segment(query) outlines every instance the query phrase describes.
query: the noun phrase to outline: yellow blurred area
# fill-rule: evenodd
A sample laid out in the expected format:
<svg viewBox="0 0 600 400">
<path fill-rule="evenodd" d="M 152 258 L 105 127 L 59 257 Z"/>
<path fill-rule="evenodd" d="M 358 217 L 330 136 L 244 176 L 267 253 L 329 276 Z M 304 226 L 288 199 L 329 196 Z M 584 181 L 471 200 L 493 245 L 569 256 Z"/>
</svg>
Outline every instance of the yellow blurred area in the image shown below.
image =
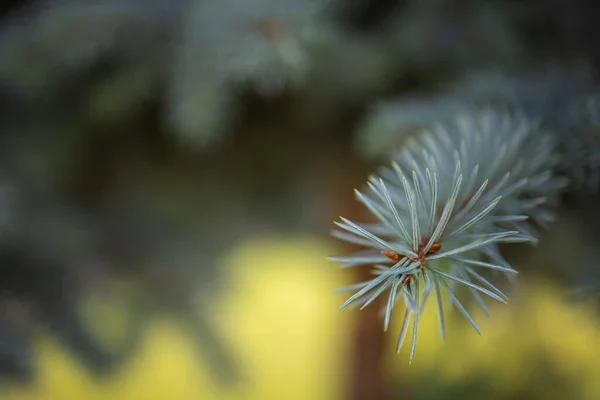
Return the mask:
<svg viewBox="0 0 600 400">
<path fill-rule="evenodd" d="M 117 400 L 200 399 L 338 399 L 342 397 L 350 361 L 348 357 L 352 334 L 349 323 L 353 312 L 337 312 L 344 295 L 332 295 L 333 290 L 350 282 L 352 273 L 327 261 L 326 256 L 337 251 L 316 239 L 292 237 L 255 239 L 244 243 L 225 259 L 224 267 L 231 280 L 232 289 L 210 306 L 215 323 L 225 335 L 223 339 L 242 362 L 244 382 L 236 388 L 221 388 L 212 382 L 208 367 L 196 358 L 189 339 L 167 320 L 155 320 L 139 353 L 107 382 L 95 381 L 49 337 L 40 338 L 37 351 L 41 364 L 40 378 L 33 387 L 12 390 L 10 395 L 0 396 L 0 400 L 75 400 L 113 399 Z M 447 305 L 447 342 L 440 343 L 436 305 L 432 301 L 420 323 L 416 357 L 409 367 L 407 347 L 397 356 L 394 351 L 396 336 L 401 324 L 398 314 L 388 334 L 390 366 L 407 382 L 416 382 L 429 376 L 436 376 L 436 384 L 467 381 L 474 376 L 484 376 L 495 393 L 508 395 L 529 384 L 530 375 L 539 361 L 533 355 L 540 354 L 563 375 L 576 383 L 573 399 L 600 399 L 600 380 L 596 369 L 600 358 L 600 332 L 591 310 L 582 305 L 565 304 L 563 292 L 550 284 L 526 281 L 508 305 L 490 305 L 491 318 L 487 319 L 482 313 L 472 312 L 484 335 L 478 336 L 458 312 Z"/>
<path fill-rule="evenodd" d="M 589 303 L 567 303 L 565 292 L 550 282 L 538 281 L 524 281 L 507 306 L 486 300 L 491 315 L 489 319 L 478 307 L 471 307 L 470 312 L 482 332 L 482 336 L 478 335 L 455 307 L 449 307 L 449 301 L 444 302 L 446 321 L 446 343 L 440 340 L 437 306 L 432 301 L 428 306 L 428 312 L 420 319 L 416 357 L 411 366 L 406 365 L 410 346 L 405 346 L 399 357 L 390 357 L 390 366 L 403 374 L 405 380 L 414 381 L 435 377 L 436 381 L 448 384 L 465 383 L 475 379 L 484 380 L 491 393 L 502 398 L 511 398 L 521 391 L 542 384 L 547 375 L 534 375 L 544 366 L 559 374 L 558 378 L 569 385 L 565 392 L 572 393 L 574 399 L 600 400 L 600 327 L 597 316 Z M 402 322 L 397 320 L 393 332 L 399 332 Z M 558 398 L 551 396 L 543 398 Z"/>
</svg>

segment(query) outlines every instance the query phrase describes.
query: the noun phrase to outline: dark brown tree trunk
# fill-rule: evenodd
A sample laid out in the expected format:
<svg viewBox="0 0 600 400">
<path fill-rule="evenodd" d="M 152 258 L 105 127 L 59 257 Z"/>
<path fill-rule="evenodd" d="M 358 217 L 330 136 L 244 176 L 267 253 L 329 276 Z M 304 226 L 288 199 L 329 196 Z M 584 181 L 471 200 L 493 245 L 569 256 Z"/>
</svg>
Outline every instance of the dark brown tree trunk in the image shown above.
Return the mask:
<svg viewBox="0 0 600 400">
<path fill-rule="evenodd" d="M 393 377 L 386 367 L 386 359 L 393 348 L 386 345 L 388 338 L 383 329 L 383 321 L 379 313 L 382 306 L 382 300 L 378 300 L 361 311 L 356 310 L 350 311 L 353 319 L 352 323 L 351 366 L 348 377 L 345 398 L 352 400 L 390 400 L 394 398 L 394 384 Z M 364 206 L 355 199 L 353 188 L 361 188 L 365 181 L 368 173 L 366 167 L 355 161 L 343 163 L 328 182 L 336 182 L 335 188 L 331 194 L 337 214 L 353 220 L 367 221 L 371 218 Z M 370 279 L 370 266 L 346 271 L 350 274 L 355 274 L 355 282 Z M 345 249 L 349 253 L 360 249 L 356 246 L 346 244 Z"/>
<path fill-rule="evenodd" d="M 386 367 L 386 352 L 393 350 L 386 343 L 387 339 L 379 312 L 381 306 L 381 301 L 376 301 L 360 312 L 356 311 L 354 315 L 353 359 L 347 398 L 351 400 L 362 400 L 373 399 L 388 400 L 393 398 L 393 385 L 392 378 Z M 356 269 L 357 281 L 365 280 L 372 276 L 369 272 L 369 268 Z"/>
</svg>

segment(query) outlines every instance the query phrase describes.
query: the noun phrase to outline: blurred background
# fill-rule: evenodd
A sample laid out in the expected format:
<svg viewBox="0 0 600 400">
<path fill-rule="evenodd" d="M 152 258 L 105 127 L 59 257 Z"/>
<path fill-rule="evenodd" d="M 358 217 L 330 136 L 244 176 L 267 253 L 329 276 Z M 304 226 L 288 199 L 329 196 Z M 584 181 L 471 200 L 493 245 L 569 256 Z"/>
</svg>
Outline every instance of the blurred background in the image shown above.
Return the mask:
<svg viewBox="0 0 600 400">
<path fill-rule="evenodd" d="M 78 400 L 85 399 L 358 399 L 600 399 L 600 303 L 592 296 L 570 296 L 600 279 L 599 256 L 600 222 L 597 195 L 575 191 L 565 194 L 558 223 L 543 233 L 537 248 L 510 244 L 505 253 L 521 274 L 507 305 L 490 304 L 491 319 L 473 312 L 484 335 L 478 336 L 460 314 L 449 312 L 446 344 L 440 343 L 436 312 L 425 313 L 415 360 L 409 366 L 406 351 L 394 354 L 399 321 L 385 334 L 377 308 L 337 311 L 344 297 L 332 291 L 360 279 L 366 271 L 341 269 L 326 257 L 352 250 L 329 237 L 332 221 L 340 215 L 356 220 L 367 216 L 352 194 L 385 159 L 383 153 L 398 143 L 388 133 L 363 128 L 381 101 L 432 93 L 480 70 L 515 74 L 555 67 L 586 74 L 594 82 L 600 64 L 598 6 L 593 0 L 338 0 L 10 0 L 0 5 L 0 399 Z"/>
</svg>

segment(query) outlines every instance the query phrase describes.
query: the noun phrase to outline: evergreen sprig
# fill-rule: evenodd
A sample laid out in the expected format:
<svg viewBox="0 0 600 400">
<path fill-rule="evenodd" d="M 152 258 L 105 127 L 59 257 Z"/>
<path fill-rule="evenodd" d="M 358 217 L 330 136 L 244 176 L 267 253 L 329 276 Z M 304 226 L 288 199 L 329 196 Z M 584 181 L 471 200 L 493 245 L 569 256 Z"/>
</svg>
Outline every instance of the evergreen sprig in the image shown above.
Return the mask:
<svg viewBox="0 0 600 400">
<path fill-rule="evenodd" d="M 357 199 L 364 204 L 377 220 L 375 224 L 359 224 L 343 218 L 337 224 L 340 229 L 333 231 L 333 236 L 367 248 L 353 255 L 331 257 L 345 267 L 372 265 L 374 278 L 339 290 L 356 292 L 342 304 L 341 309 L 354 302 L 364 308 L 384 293 L 389 292 L 385 313 L 384 329 L 388 329 L 393 309 L 401 298 L 405 304 L 404 320 L 397 346 L 399 352 L 405 339 L 411 317 L 413 326 L 410 360 L 414 357 L 419 318 L 433 290 L 437 299 L 441 336 L 445 337 L 442 297 L 444 292 L 479 334 L 478 327 L 455 293 L 455 287 L 460 284 L 468 289 L 485 313 L 490 315 L 480 294 L 504 303 L 508 298 L 481 274 L 480 270 L 493 270 L 515 275 L 515 270 L 502 256 L 498 248 L 499 243 L 535 242 L 537 238 L 528 218 L 544 223 L 552 219 L 552 213 L 544 207 L 548 196 L 563 188 L 566 180 L 552 176 L 551 170 L 556 160 L 552 138 L 539 130 L 539 124 L 522 115 L 488 110 L 480 113 L 466 113 L 447 123 L 438 125 L 409 142 L 395 157 L 391 167 L 382 168 L 379 174 L 371 177 L 364 192 L 356 191 Z"/>
</svg>

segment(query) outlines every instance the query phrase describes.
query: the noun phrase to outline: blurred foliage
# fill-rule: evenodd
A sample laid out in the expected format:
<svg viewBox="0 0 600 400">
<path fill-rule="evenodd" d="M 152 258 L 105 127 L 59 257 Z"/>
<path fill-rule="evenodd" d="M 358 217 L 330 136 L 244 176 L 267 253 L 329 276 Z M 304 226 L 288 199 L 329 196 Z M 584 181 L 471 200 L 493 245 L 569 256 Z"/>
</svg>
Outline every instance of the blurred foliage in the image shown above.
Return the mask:
<svg viewBox="0 0 600 400">
<path fill-rule="evenodd" d="M 3 385 L 11 384 L 1 399 L 181 399 L 196 398 L 325 399 L 348 397 L 359 380 L 351 378 L 362 314 L 335 313 L 340 300 L 329 293 L 354 278 L 323 260 L 334 251 L 321 242 L 336 215 L 355 214 L 351 190 L 374 168 L 359 156 L 363 150 L 381 151 L 381 145 L 363 141 L 357 128 L 372 106 L 409 93 L 427 93 L 443 88 L 481 68 L 500 67 L 508 73 L 536 70 L 550 61 L 565 66 L 588 64 L 595 73 L 599 57 L 590 1 L 528 1 L 283 0 L 11 0 L 0 5 L 0 371 Z M 564 383 L 564 394 L 592 394 L 590 354 L 569 353 L 556 370 L 529 379 L 499 371 L 522 362 L 499 349 L 486 364 L 476 359 L 475 343 L 517 347 L 529 343 L 556 332 L 577 336 L 558 318 L 540 333 L 524 323 L 541 309 L 568 314 L 559 293 L 533 282 L 523 294 L 523 307 L 493 309 L 495 325 L 483 325 L 485 337 L 474 339 L 461 321 L 449 327 L 449 338 L 460 346 L 439 347 L 437 339 L 423 337 L 420 354 L 410 370 L 390 360 L 390 371 L 400 376 L 401 398 L 459 393 L 484 393 L 488 380 L 506 391 L 493 392 L 498 396 L 546 395 L 538 378 Z M 543 252 L 548 259 L 522 267 L 528 274 L 540 269 L 561 284 L 576 276 L 583 281 L 598 270 L 593 253 L 599 225 L 590 218 L 594 205 L 577 214 L 566 238 L 557 227 Z M 580 314 L 575 321 L 593 348 L 598 336 L 583 320 L 592 314 Z M 556 354 L 574 343 L 565 340 L 539 351 Z M 587 366 L 588 372 L 569 382 L 575 363 Z M 586 273 L 571 268 L 571 259 L 582 260 Z M 224 365 L 233 379 L 215 380 Z M 297 234 L 321 235 L 314 239 L 285 238 Z M 545 300 L 534 308 L 530 294 Z M 577 212 L 580 203 L 566 205 Z M 263 234 L 279 238 L 262 241 Z"/>
</svg>

